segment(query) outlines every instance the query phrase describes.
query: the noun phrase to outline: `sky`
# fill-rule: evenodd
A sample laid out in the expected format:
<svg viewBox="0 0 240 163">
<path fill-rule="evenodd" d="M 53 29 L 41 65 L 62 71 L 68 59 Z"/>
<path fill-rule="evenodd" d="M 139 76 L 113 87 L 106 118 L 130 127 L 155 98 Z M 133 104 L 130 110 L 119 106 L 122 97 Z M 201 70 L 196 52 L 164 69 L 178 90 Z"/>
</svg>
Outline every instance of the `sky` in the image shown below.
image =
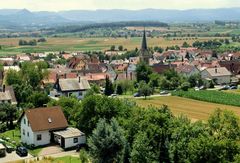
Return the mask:
<svg viewBox="0 0 240 163">
<path fill-rule="evenodd" d="M 134 10 L 150 8 L 163 9 L 179 9 L 184 10 L 182 9 L 203 8 L 221 8 L 236 7 L 240 7 L 240 0 L 0 0 L 0 9 L 21 9 L 25 8 L 32 11 L 51 11 L 74 10 L 85 10 L 108 9 L 127 9 Z"/>
</svg>

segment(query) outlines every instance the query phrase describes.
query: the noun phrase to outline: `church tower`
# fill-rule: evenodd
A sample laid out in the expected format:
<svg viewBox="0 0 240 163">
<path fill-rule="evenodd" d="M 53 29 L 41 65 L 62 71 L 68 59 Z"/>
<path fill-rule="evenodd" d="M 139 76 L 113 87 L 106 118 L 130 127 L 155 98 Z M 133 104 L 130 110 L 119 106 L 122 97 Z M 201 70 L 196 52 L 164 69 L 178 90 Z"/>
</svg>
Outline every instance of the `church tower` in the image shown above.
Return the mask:
<svg viewBox="0 0 240 163">
<path fill-rule="evenodd" d="M 148 49 L 147 46 L 146 32 L 144 28 L 142 42 L 141 48 L 139 52 L 140 61 L 142 62 L 146 62 L 144 63 L 149 64 L 149 59 L 151 58 L 151 54 Z"/>
</svg>

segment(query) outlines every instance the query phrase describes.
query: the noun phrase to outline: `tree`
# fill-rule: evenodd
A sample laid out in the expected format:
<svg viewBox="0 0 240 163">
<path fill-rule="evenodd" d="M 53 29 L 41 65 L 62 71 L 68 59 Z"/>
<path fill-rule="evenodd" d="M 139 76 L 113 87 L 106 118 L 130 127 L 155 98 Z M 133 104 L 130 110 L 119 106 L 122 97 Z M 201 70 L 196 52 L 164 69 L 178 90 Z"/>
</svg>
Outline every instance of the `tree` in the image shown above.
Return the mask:
<svg viewBox="0 0 240 163">
<path fill-rule="evenodd" d="M 143 81 L 142 80 L 139 84 L 139 92 L 140 94 L 145 96 L 145 100 L 147 96 L 149 96 L 152 92 L 152 90 L 148 84 Z"/>
<path fill-rule="evenodd" d="M 50 101 L 50 99 L 47 94 L 46 94 L 42 92 L 34 92 L 29 96 L 28 101 L 34 105 L 36 107 L 42 107 Z"/>
<path fill-rule="evenodd" d="M 106 76 L 105 83 L 105 88 L 104 93 L 107 97 L 108 96 L 114 93 L 114 90 L 113 85 L 108 76 Z"/>
<path fill-rule="evenodd" d="M 88 153 L 85 151 L 87 150 L 81 149 L 79 155 L 80 163 L 89 163 L 90 162 L 89 159 Z"/>
<path fill-rule="evenodd" d="M 62 96 L 64 97 L 60 97 L 58 101 L 55 101 L 51 100 L 48 104 L 48 106 L 61 106 L 61 107 L 66 118 L 69 123 L 73 125 L 76 125 L 76 120 L 77 122 L 76 118 L 78 114 L 80 111 L 81 107 L 80 103 L 81 103 L 77 98 L 73 97 L 66 97 Z"/>
<path fill-rule="evenodd" d="M 208 124 L 210 128 L 210 134 L 218 139 L 222 139 L 226 138 L 230 139 L 235 140 L 240 138 L 240 132 L 239 119 L 233 112 L 225 110 L 223 111 L 219 109 L 218 109 L 209 117 Z"/>
<path fill-rule="evenodd" d="M 118 50 L 121 51 L 123 51 L 123 46 L 121 44 L 119 47 L 118 45 Z"/>
<path fill-rule="evenodd" d="M 140 163 L 140 162 L 144 163 L 153 162 L 157 162 L 157 159 L 154 152 L 151 150 L 153 150 L 151 144 L 151 140 L 150 142 L 149 138 L 145 132 L 139 132 L 136 137 L 133 144 L 133 148 L 131 152 L 131 162 Z"/>
<path fill-rule="evenodd" d="M 117 85 L 116 89 L 116 93 L 119 95 L 122 95 L 123 93 L 123 89 L 121 85 Z"/>
<path fill-rule="evenodd" d="M 184 91 L 188 91 L 188 90 L 190 87 L 190 83 L 188 82 L 184 82 L 183 84 L 182 82 L 181 89 Z"/>
<path fill-rule="evenodd" d="M 20 84 L 18 85 L 22 84 L 23 81 L 21 80 L 23 80 L 20 74 L 20 73 L 15 70 L 10 69 L 10 70 L 7 71 L 6 77 L 6 81 L 8 85 L 11 85 Z"/>
<path fill-rule="evenodd" d="M 182 46 L 183 48 L 187 48 L 191 46 L 186 42 L 184 42 Z"/>
<path fill-rule="evenodd" d="M 112 45 L 110 48 L 111 51 L 115 51 L 115 45 Z"/>
<path fill-rule="evenodd" d="M 149 75 L 150 81 L 149 85 L 150 83 L 150 85 L 153 89 L 157 87 L 159 87 L 159 81 L 160 77 L 159 74 L 155 73 L 153 73 Z"/>
<path fill-rule="evenodd" d="M 7 126 L 8 129 L 12 129 L 14 128 L 13 121 L 16 120 L 18 113 L 17 109 L 15 105 L 12 105 L 8 103 L 3 103 L 5 104 L 1 104 L 0 107 L 0 114 L 1 116 L 0 121 L 5 122 L 6 122 Z"/>
<path fill-rule="evenodd" d="M 92 88 L 88 90 L 85 96 L 85 97 L 88 96 L 96 94 L 99 94 L 100 92 L 100 87 L 98 85 L 94 84 L 92 84 L 91 87 Z"/>
<path fill-rule="evenodd" d="M 185 56 L 186 59 L 190 60 L 191 57 L 188 51 Z"/>
<path fill-rule="evenodd" d="M 141 63 L 137 64 L 136 70 L 136 74 L 137 82 L 144 81 L 147 83 L 148 83 L 150 79 L 149 75 L 153 74 L 152 73 L 152 69 L 144 62 L 139 62 Z"/>
<path fill-rule="evenodd" d="M 104 163 L 121 162 L 123 161 L 124 152 L 126 143 L 126 140 L 124 136 L 124 132 L 122 128 L 119 125 L 116 119 L 113 118 L 110 122 L 110 124 L 107 123 L 105 119 L 101 119 L 98 123 L 96 129 L 94 129 L 93 133 L 90 137 L 88 141 L 89 148 L 90 150 L 90 154 L 94 160 L 94 162 Z"/>
</svg>

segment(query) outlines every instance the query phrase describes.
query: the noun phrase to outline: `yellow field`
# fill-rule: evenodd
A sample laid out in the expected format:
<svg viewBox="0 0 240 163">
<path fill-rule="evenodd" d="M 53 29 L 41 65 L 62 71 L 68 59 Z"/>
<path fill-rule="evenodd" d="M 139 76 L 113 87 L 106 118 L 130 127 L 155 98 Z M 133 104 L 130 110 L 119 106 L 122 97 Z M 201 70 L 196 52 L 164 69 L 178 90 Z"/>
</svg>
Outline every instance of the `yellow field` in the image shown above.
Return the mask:
<svg viewBox="0 0 240 163">
<path fill-rule="evenodd" d="M 6 54 L 10 54 L 32 52 L 58 51 L 78 51 L 101 50 L 108 50 L 112 44 L 113 45 L 117 46 L 122 45 L 129 50 L 134 50 L 137 46 L 139 49 L 141 42 L 142 37 L 134 38 L 127 38 L 129 39 L 121 38 L 85 38 L 69 37 L 65 37 L 63 38 L 47 38 L 47 42 L 45 43 L 40 43 L 39 42 L 37 46 L 23 46 L 19 47 L 18 45 L 19 39 L 29 40 L 35 38 L 1 38 L 0 41 L 0 45 L 4 45 L 3 49 L 1 50 L 0 51 L 0 55 L 6 53 Z M 184 40 L 184 38 L 180 38 L 183 40 L 175 40 L 163 38 L 159 37 L 161 38 L 147 38 L 148 43 L 149 47 L 159 46 L 165 48 L 168 46 L 178 45 L 181 46 L 185 41 L 191 44 L 196 40 Z M 202 37 L 198 39 L 200 41 L 205 41 L 210 39 L 214 39 L 213 37 L 209 38 L 210 37 Z"/>
<path fill-rule="evenodd" d="M 137 99 L 136 101 L 139 106 L 146 107 L 150 105 L 158 107 L 160 107 L 165 104 L 166 105 L 170 108 L 174 115 L 178 115 L 182 114 L 187 116 L 191 119 L 195 121 L 196 120 L 207 120 L 210 114 L 217 108 L 230 110 L 240 116 L 240 107 L 231 106 L 218 104 L 205 102 L 189 99 L 183 98 L 181 97 L 169 96 L 167 97 L 157 97 L 145 100 L 143 99 Z"/>
</svg>

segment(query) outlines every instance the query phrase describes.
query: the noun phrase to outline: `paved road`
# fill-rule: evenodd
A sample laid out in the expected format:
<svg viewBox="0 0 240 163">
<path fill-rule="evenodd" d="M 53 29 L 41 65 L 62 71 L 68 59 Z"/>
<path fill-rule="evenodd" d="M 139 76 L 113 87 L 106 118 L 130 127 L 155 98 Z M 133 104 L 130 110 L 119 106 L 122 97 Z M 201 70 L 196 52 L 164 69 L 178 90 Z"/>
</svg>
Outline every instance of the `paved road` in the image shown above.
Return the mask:
<svg viewBox="0 0 240 163">
<path fill-rule="evenodd" d="M 13 161 L 22 160 L 33 158 L 33 156 L 29 154 L 28 155 L 27 157 L 21 157 L 17 155 L 15 151 L 9 154 L 7 153 L 6 157 L 0 158 L 0 163 L 13 162 Z"/>
</svg>

